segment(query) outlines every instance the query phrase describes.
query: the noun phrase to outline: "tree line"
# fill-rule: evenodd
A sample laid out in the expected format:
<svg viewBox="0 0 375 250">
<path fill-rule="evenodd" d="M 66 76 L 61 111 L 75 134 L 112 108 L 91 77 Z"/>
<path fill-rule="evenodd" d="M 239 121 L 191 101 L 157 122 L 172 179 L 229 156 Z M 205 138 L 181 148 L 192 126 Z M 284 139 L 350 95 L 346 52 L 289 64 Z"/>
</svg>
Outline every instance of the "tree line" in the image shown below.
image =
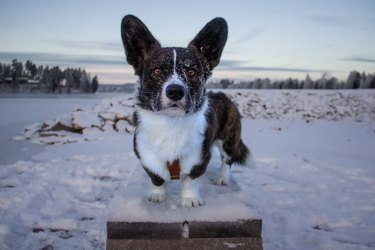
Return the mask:
<svg viewBox="0 0 375 250">
<path fill-rule="evenodd" d="M 375 74 L 367 74 L 363 72 L 362 74 L 357 71 L 352 71 L 349 75 L 345 81 L 337 79 L 336 77 L 331 77 L 329 73 L 323 73 L 320 79 L 314 80 L 307 74 L 305 80 L 301 80 L 289 78 L 285 80 L 278 80 L 272 81 L 268 78 L 260 78 L 250 81 L 246 81 L 236 82 L 232 80 L 228 79 L 223 79 L 217 82 L 212 81 L 208 83 L 208 88 L 224 88 L 222 89 L 231 88 L 256 89 L 360 89 L 375 88 Z"/>
<path fill-rule="evenodd" d="M 96 75 L 92 78 L 90 74 L 85 71 L 85 69 L 77 68 L 67 68 L 63 70 L 58 66 L 48 67 L 50 66 L 38 66 L 28 59 L 25 64 L 15 58 L 11 64 L 0 63 L 0 90 L 6 91 L 21 92 L 27 91 L 36 92 L 61 93 L 94 93 L 97 91 L 99 83 L 98 78 Z"/>
</svg>

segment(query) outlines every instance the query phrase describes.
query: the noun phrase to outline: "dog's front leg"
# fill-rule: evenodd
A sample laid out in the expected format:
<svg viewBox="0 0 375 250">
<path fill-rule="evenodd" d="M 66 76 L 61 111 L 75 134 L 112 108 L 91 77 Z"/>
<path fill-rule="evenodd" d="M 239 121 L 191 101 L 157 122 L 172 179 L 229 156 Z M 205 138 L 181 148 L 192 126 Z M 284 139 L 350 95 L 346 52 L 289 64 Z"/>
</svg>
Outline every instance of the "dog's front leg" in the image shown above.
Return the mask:
<svg viewBox="0 0 375 250">
<path fill-rule="evenodd" d="M 197 165 L 192 165 L 195 167 L 190 168 L 189 173 L 183 177 L 183 184 L 181 196 L 181 200 L 182 206 L 187 207 L 196 207 L 204 205 L 204 200 L 200 194 L 200 185 L 202 177 L 206 170 L 208 163 L 210 159 L 210 153 L 205 158 L 207 159 L 203 161 L 204 162 Z M 181 166 L 183 170 L 187 170 L 186 165 L 187 164 L 191 163 L 192 158 L 188 159 L 185 159 L 181 162 L 183 166 Z"/>
<path fill-rule="evenodd" d="M 181 202 L 182 206 L 187 207 L 197 207 L 203 205 L 204 205 L 204 199 L 201 197 L 200 192 L 200 182 L 199 178 L 192 179 L 188 174 L 183 180 L 183 187 L 181 195 Z"/>
<path fill-rule="evenodd" d="M 142 167 L 143 167 L 151 179 L 152 184 L 151 189 L 148 195 L 146 196 L 148 200 L 153 202 L 160 203 L 166 200 L 166 186 L 165 182 L 170 180 L 170 175 L 165 162 L 159 158 L 157 154 L 155 154 L 152 150 L 148 150 L 148 148 L 144 146 L 139 151 L 137 147 L 135 147 L 136 156 L 137 155 L 141 162 Z"/>
<path fill-rule="evenodd" d="M 146 197 L 148 200 L 156 203 L 160 203 L 166 200 L 166 187 L 165 180 L 158 175 L 149 170 L 147 167 L 143 166 L 143 167 L 151 178 L 152 184 L 151 189 L 149 193 Z"/>
</svg>

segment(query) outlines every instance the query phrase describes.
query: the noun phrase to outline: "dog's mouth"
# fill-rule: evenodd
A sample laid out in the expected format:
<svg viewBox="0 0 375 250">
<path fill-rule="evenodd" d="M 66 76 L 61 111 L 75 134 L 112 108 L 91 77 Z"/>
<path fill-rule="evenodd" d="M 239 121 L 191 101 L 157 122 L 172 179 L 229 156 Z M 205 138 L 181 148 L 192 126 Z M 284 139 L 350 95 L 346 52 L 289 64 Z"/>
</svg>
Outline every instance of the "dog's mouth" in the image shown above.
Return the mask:
<svg viewBox="0 0 375 250">
<path fill-rule="evenodd" d="M 176 102 L 175 101 L 171 101 L 163 105 L 160 111 L 168 115 L 169 115 L 176 116 L 174 115 L 180 116 L 186 114 L 187 112 L 185 103 L 180 101 Z"/>
<path fill-rule="evenodd" d="M 185 111 L 186 107 L 185 103 L 183 102 L 171 102 L 173 101 L 169 102 L 165 105 L 164 109 L 179 110 Z"/>
</svg>

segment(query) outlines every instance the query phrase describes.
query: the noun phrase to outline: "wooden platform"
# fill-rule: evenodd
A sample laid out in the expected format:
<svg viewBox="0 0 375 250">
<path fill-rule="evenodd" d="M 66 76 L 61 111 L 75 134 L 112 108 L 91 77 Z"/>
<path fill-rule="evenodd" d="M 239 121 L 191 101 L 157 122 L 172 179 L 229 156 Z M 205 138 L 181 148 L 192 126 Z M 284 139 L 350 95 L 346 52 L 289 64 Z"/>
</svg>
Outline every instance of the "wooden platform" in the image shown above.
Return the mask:
<svg viewBox="0 0 375 250">
<path fill-rule="evenodd" d="M 261 236 L 262 226 L 262 221 L 259 219 L 250 219 L 246 220 L 241 220 L 226 222 L 213 222 L 193 221 L 189 222 L 185 221 L 180 223 L 175 222 L 171 223 L 143 222 L 107 222 L 107 250 L 128 249 L 161 249 L 165 250 L 174 249 L 192 249 L 196 250 L 203 249 L 253 249 L 255 250 L 262 249 L 262 240 Z"/>
</svg>

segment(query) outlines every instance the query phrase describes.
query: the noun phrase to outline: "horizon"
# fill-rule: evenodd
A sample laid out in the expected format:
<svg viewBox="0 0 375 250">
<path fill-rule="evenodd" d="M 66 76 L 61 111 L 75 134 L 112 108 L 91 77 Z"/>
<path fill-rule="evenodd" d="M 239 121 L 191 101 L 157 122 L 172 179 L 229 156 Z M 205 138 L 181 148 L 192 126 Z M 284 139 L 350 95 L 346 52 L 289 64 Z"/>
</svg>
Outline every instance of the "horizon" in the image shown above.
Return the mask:
<svg viewBox="0 0 375 250">
<path fill-rule="evenodd" d="M 207 22 L 218 16 L 225 17 L 229 26 L 229 37 L 219 65 L 214 71 L 210 80 L 230 79 L 236 81 L 249 81 L 259 78 L 269 78 L 274 81 L 290 78 L 304 80 L 308 73 L 312 79 L 320 78 L 325 72 L 344 81 L 352 70 L 374 74 L 375 68 L 375 52 L 373 44 L 375 37 L 374 23 L 375 2 L 370 0 L 325 1 L 321 0 L 312 2 L 292 0 L 286 2 L 272 1 L 265 3 L 261 1 L 236 1 L 235 5 L 225 1 L 210 1 L 202 2 L 195 0 L 187 2 L 164 1 L 158 2 L 146 1 L 141 3 L 118 1 L 105 4 L 99 1 L 68 1 L 48 2 L 37 0 L 32 2 L 17 0 L 0 2 L 0 30 L 3 35 L 0 41 L 0 62 L 9 63 L 13 58 L 23 62 L 29 60 L 39 65 L 83 68 L 92 75 L 98 75 L 100 84 L 113 84 L 136 83 L 137 79 L 131 66 L 127 64 L 120 36 L 120 25 L 122 17 L 127 14 L 134 14 L 142 20 L 163 46 L 185 47 Z"/>
</svg>

